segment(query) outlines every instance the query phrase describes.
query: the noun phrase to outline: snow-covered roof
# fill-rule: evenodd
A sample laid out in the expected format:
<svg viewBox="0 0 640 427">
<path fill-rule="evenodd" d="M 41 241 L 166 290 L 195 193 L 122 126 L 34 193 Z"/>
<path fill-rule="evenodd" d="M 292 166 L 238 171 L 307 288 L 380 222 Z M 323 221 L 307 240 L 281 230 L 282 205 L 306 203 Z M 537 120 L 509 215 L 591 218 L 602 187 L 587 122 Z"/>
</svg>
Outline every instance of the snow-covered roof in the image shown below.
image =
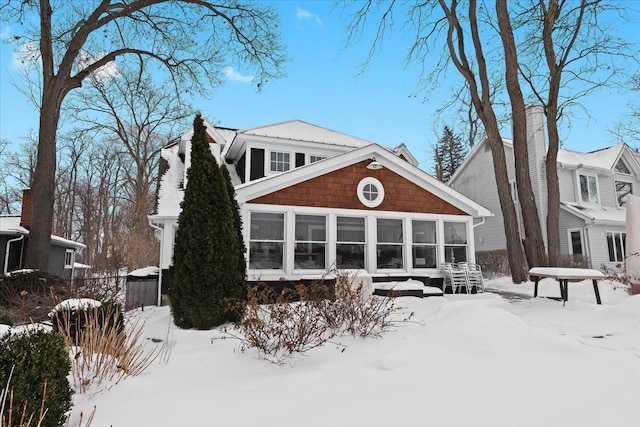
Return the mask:
<svg viewBox="0 0 640 427">
<path fill-rule="evenodd" d="M 180 212 L 180 205 L 184 196 L 184 191 L 182 187 L 184 179 L 184 165 L 178 155 L 179 146 L 175 145 L 164 147 L 161 151 L 161 157 L 168 162 L 168 167 L 164 174 L 160 177 L 160 180 L 157 197 L 158 201 L 156 212 L 156 216 L 178 216 Z"/>
<path fill-rule="evenodd" d="M 158 275 L 159 273 L 159 268 L 155 266 L 148 266 L 146 267 L 137 269 L 128 273 L 128 276 L 137 277 L 145 277 L 149 276 Z"/>
<path fill-rule="evenodd" d="M 558 150 L 557 161 L 559 164 L 580 167 L 586 167 L 604 169 L 612 169 L 619 158 L 625 146 L 624 142 L 613 146 L 590 152 L 585 153 L 561 149 Z"/>
<path fill-rule="evenodd" d="M 29 230 L 20 225 L 21 220 L 21 216 L 0 216 L 0 234 L 11 235 L 20 235 L 29 236 Z M 69 247 L 69 248 L 82 249 L 86 247 L 84 244 L 54 235 L 51 235 L 51 244 L 58 246 Z"/>
<path fill-rule="evenodd" d="M 570 213 L 590 223 L 599 224 L 624 225 L 626 218 L 626 210 L 624 209 L 614 207 L 584 206 L 575 203 L 565 202 L 561 202 L 561 208 Z"/>
<path fill-rule="evenodd" d="M 372 142 L 305 122 L 300 120 L 293 120 L 254 128 L 239 130 L 238 134 L 259 136 L 290 140 L 313 142 L 317 142 L 334 145 L 338 145 L 350 147 L 361 147 L 371 144 Z"/>
</svg>

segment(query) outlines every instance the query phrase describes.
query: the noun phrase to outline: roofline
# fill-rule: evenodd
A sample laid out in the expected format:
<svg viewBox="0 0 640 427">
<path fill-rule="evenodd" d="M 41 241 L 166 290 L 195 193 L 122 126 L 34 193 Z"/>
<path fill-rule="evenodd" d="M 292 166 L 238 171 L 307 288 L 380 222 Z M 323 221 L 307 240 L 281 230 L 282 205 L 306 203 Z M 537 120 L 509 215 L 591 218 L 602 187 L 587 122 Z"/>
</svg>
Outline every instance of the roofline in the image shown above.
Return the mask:
<svg viewBox="0 0 640 427">
<path fill-rule="evenodd" d="M 247 199 L 254 199 L 283 189 L 300 182 L 308 180 L 373 157 L 385 167 L 435 195 L 474 217 L 489 217 L 493 215 L 489 210 L 450 187 L 432 177 L 417 167 L 400 158 L 388 149 L 377 144 L 372 144 L 329 158 L 281 173 L 277 175 L 268 176 L 236 187 L 236 193 L 238 197 L 239 203 L 247 203 Z"/>
</svg>

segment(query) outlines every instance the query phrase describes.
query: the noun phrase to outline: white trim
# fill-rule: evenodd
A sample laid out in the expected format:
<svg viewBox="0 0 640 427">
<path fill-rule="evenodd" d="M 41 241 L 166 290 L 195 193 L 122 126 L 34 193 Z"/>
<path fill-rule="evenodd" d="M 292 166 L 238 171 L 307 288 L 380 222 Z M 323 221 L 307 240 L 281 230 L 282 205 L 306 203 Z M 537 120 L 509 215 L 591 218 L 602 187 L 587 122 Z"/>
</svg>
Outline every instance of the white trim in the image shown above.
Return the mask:
<svg viewBox="0 0 640 427">
<path fill-rule="evenodd" d="M 597 173 L 587 171 L 583 170 L 576 170 L 575 178 L 576 180 L 576 189 L 577 195 L 576 199 L 579 204 L 587 206 L 599 206 L 601 201 L 599 185 L 599 181 Z M 582 198 L 582 192 L 580 179 L 581 175 L 587 177 L 587 189 L 589 193 L 589 200 L 591 197 L 589 185 L 589 177 L 595 178 L 596 186 L 596 190 L 597 202 L 585 201 Z"/>
<path fill-rule="evenodd" d="M 295 168 L 295 166 L 292 167 L 292 157 L 295 158 L 295 154 L 291 151 L 282 150 L 274 149 L 270 149 L 266 151 L 268 152 L 268 157 L 265 162 L 265 176 L 276 174 L 280 174 L 286 172 Z M 288 169 L 282 171 L 274 170 L 272 168 L 272 154 L 279 154 L 288 155 Z M 277 165 L 280 163 L 285 164 L 284 159 L 281 163 L 277 158 L 275 161 Z"/>
<path fill-rule="evenodd" d="M 360 201 L 364 206 L 371 208 L 377 207 L 383 202 L 385 195 L 384 187 L 380 181 L 375 178 L 371 177 L 365 177 L 358 183 L 357 190 L 357 194 Z M 376 197 L 372 200 L 369 199 L 365 193 L 365 189 L 368 185 L 374 187 L 377 193 Z"/>
<path fill-rule="evenodd" d="M 585 238 L 584 233 L 582 228 L 569 228 L 568 230 L 567 228 L 568 247 L 569 253 L 570 255 L 574 255 L 573 250 L 573 244 L 571 236 L 571 233 L 576 231 L 580 233 L 580 242 L 582 250 L 582 254 L 578 254 L 585 256 Z"/>
</svg>

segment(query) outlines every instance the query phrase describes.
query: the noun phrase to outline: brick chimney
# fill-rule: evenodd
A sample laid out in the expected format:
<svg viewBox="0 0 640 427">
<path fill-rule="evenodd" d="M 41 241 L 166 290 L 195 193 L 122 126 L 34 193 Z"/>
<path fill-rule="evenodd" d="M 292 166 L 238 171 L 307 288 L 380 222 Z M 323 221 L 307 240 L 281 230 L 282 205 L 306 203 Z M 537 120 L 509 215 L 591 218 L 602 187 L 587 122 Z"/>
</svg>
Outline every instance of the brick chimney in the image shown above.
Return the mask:
<svg viewBox="0 0 640 427">
<path fill-rule="evenodd" d="M 21 226 L 22 226 L 28 229 L 30 228 L 32 215 L 32 200 L 31 189 L 23 189 L 22 199 L 21 222 Z"/>
</svg>

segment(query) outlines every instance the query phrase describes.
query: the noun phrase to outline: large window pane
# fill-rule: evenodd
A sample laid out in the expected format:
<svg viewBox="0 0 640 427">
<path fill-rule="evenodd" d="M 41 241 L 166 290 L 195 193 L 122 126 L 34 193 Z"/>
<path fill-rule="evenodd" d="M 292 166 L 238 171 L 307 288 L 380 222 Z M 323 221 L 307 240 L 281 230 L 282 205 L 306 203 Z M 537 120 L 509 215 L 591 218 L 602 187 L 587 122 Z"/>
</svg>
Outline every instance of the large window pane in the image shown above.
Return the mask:
<svg viewBox="0 0 640 427">
<path fill-rule="evenodd" d="M 412 237 L 413 241 L 412 254 L 413 268 L 435 268 L 437 264 L 437 258 L 436 221 L 426 221 L 412 220 Z"/>
<path fill-rule="evenodd" d="M 609 262 L 624 262 L 625 258 L 626 233 L 614 232 L 607 232 L 606 235 L 609 257 Z"/>
<path fill-rule="evenodd" d="M 437 264 L 437 249 L 435 246 L 425 245 L 413 245 L 413 264 L 414 268 L 435 268 Z"/>
<path fill-rule="evenodd" d="M 259 213 L 255 212 L 251 214 L 250 240 L 284 240 L 284 214 L 280 213 Z"/>
<path fill-rule="evenodd" d="M 628 195 L 632 194 L 632 182 L 616 181 L 615 180 L 616 199 L 618 207 L 622 207 L 626 206 L 626 200 Z"/>
<path fill-rule="evenodd" d="M 401 269 L 404 267 L 403 254 L 403 237 L 402 220 L 392 219 L 377 219 L 377 268 L 382 269 Z"/>
<path fill-rule="evenodd" d="M 595 176 L 585 175 L 579 175 L 580 186 L 581 198 L 583 202 L 592 203 L 598 203 L 597 180 Z"/>
<path fill-rule="evenodd" d="M 468 262 L 467 253 L 467 242 L 466 223 L 446 222 L 444 224 L 445 256 L 445 262 Z"/>
<path fill-rule="evenodd" d="M 280 213 L 268 213 L 252 212 L 250 220 L 250 232 L 249 269 L 283 269 L 284 237 L 284 214 Z"/>
<path fill-rule="evenodd" d="M 336 266 L 340 269 L 365 269 L 365 219 L 354 217 L 337 217 L 337 234 L 336 257 Z"/>
<path fill-rule="evenodd" d="M 582 255 L 583 253 L 582 246 L 582 242 L 581 231 L 577 230 L 575 231 L 571 231 L 570 234 L 571 238 L 572 254 L 575 255 Z"/>
<path fill-rule="evenodd" d="M 325 259 L 326 245 L 326 217 L 313 215 L 296 215 L 294 254 L 294 268 L 299 269 L 326 269 Z"/>
</svg>

